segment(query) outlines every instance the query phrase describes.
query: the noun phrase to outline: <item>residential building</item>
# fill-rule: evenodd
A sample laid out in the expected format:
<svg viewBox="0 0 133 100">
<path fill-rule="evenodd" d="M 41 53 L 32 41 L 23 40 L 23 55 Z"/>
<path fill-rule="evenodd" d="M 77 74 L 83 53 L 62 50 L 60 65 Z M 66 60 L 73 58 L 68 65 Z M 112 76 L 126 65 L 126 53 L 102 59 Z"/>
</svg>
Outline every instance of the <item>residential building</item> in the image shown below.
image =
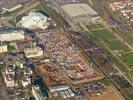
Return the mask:
<svg viewBox="0 0 133 100">
<path fill-rule="evenodd" d="M 3 53 L 8 51 L 7 46 L 8 45 L 0 45 L 0 53 Z"/>
<path fill-rule="evenodd" d="M 26 87 L 31 84 L 31 77 L 27 75 L 25 75 L 22 80 L 22 83 L 23 87 Z"/>
<path fill-rule="evenodd" d="M 31 48 L 33 44 L 33 42 L 31 41 L 25 40 L 21 40 L 23 41 L 18 41 L 17 43 L 17 47 L 19 51 L 24 51 L 25 48 Z"/>
<path fill-rule="evenodd" d="M 20 40 L 24 40 L 25 38 L 24 32 L 25 33 L 23 30 L 6 30 L 4 31 L 0 31 L 0 41 L 11 41 Z"/>
<path fill-rule="evenodd" d="M 0 0 L 1 6 L 0 4 L 0 9 L 1 7 L 3 11 L 6 11 L 11 12 L 18 9 L 22 7 L 22 5 L 31 0 L 11 0 L 13 1 L 9 0 Z"/>
<path fill-rule="evenodd" d="M 15 75 L 15 71 L 14 67 L 7 67 L 5 71 L 7 75 L 8 74 L 12 74 Z"/>
<path fill-rule="evenodd" d="M 23 68 L 25 63 L 24 54 L 23 53 L 13 52 L 11 53 L 7 55 L 6 54 L 5 61 L 7 66 L 10 65 L 16 65 L 22 68 Z"/>
<path fill-rule="evenodd" d="M 39 47 L 31 47 L 33 48 L 28 48 L 24 49 L 25 56 L 28 58 L 34 58 L 43 56 L 43 50 Z"/>
<path fill-rule="evenodd" d="M 32 88 L 32 93 L 36 100 L 47 100 L 47 97 L 43 95 L 38 85 L 34 86 Z"/>
<path fill-rule="evenodd" d="M 14 81 L 15 75 L 13 74 L 4 74 L 4 82 L 5 82 L 7 87 L 14 87 L 15 85 L 15 79 Z"/>
<path fill-rule="evenodd" d="M 24 71 L 24 75 L 29 75 L 29 76 L 33 75 L 33 72 L 31 68 L 25 68 Z"/>
<path fill-rule="evenodd" d="M 23 87 L 26 87 L 31 84 L 31 77 L 33 73 L 34 72 L 30 69 L 32 68 L 25 68 L 23 72 L 24 78 L 23 76 L 22 83 Z"/>
</svg>

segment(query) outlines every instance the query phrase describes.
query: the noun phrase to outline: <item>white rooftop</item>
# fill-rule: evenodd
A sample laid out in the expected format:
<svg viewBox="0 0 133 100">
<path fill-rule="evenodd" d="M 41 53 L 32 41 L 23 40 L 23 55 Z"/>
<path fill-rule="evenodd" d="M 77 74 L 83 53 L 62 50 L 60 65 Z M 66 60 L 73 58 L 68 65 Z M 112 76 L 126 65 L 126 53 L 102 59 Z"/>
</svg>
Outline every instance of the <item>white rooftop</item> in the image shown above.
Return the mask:
<svg viewBox="0 0 133 100">
<path fill-rule="evenodd" d="M 23 17 L 21 21 L 20 22 L 24 28 L 33 29 L 38 29 L 36 28 L 45 29 L 48 27 L 49 23 L 47 21 L 48 18 L 46 18 L 48 17 L 38 12 L 37 13 L 33 12 L 30 12 L 28 16 Z"/>
<path fill-rule="evenodd" d="M 62 8 L 69 16 L 73 17 L 82 16 L 86 16 L 84 15 L 88 16 L 86 15 L 91 16 L 96 16 L 99 14 L 90 7 L 86 4 L 84 3 L 77 3 L 79 4 L 75 3 L 77 4 L 67 4 L 62 6 Z"/>
</svg>

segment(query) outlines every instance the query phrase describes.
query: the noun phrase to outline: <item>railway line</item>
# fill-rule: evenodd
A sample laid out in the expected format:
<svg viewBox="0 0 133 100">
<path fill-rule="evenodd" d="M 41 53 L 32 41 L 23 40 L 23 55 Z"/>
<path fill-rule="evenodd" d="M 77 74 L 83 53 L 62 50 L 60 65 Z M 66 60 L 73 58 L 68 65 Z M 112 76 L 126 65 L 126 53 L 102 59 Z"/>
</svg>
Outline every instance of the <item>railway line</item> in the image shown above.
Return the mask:
<svg viewBox="0 0 133 100">
<path fill-rule="evenodd" d="M 43 0 L 39 0 L 40 2 L 43 6 L 46 11 L 46 13 L 48 13 L 51 18 L 62 28 L 65 29 L 65 28 L 69 28 L 70 26 L 66 20 L 54 10 L 49 7 L 47 3 L 48 2 L 46 2 Z"/>
<path fill-rule="evenodd" d="M 97 63 L 94 59 L 93 56 L 93 52 L 83 51 L 84 55 L 88 60 L 90 62 L 91 60 L 91 64 L 92 62 L 94 66 L 103 73 L 106 80 L 110 83 L 111 83 L 112 86 L 119 91 L 119 94 L 120 92 L 122 96 L 127 100 L 132 100 L 120 86 L 119 84 L 115 82 L 114 78 L 109 75 L 110 74 L 106 72 L 102 67 L 103 66 L 98 64 Z M 83 50 L 86 48 L 86 44 L 85 46 L 84 43 L 79 40 L 78 42 L 78 46 Z M 77 44 L 76 41 L 74 41 L 75 40 L 75 38 L 69 35 L 69 39 L 74 40 L 72 41 L 75 42 L 75 44 Z M 99 49 L 99 50 L 103 56 L 103 50 Z M 95 46 L 97 46 L 93 43 L 90 44 Z M 82 35 L 84 38 L 85 39 L 86 37 Z M 86 42 L 86 43 L 90 43 L 87 41 Z M 103 65 L 104 66 L 109 66 L 107 65 Z M 87 38 L 86 41 L 87 39 L 88 40 Z"/>
</svg>

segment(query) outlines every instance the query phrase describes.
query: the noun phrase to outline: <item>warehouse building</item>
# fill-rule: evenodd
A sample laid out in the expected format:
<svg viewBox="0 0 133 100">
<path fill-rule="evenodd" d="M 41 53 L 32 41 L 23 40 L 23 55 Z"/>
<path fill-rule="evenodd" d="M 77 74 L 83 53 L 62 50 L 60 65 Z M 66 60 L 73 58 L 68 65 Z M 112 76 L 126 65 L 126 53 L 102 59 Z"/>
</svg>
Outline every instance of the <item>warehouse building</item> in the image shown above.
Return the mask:
<svg viewBox="0 0 133 100">
<path fill-rule="evenodd" d="M 64 14 L 64 16 L 70 23 L 73 22 L 76 24 L 86 23 L 84 24 L 86 24 L 90 22 L 94 22 L 100 18 L 99 14 L 94 10 L 86 4 L 84 3 L 76 3 L 74 4 L 68 4 L 61 6 L 62 10 Z"/>
<path fill-rule="evenodd" d="M 61 95 L 65 100 L 65 98 L 74 97 L 75 94 L 73 92 L 69 86 L 65 85 L 60 85 L 56 86 L 50 87 L 50 91 L 53 95 L 53 93 L 59 95 L 57 94 L 61 94 Z"/>
</svg>

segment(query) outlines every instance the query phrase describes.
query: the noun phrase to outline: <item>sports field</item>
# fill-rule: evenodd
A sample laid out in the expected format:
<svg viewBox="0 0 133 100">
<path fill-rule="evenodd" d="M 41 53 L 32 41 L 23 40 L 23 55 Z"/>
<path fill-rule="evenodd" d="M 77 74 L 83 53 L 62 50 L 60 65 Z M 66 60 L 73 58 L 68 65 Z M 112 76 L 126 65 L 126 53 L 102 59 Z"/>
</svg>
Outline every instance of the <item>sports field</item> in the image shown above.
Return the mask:
<svg viewBox="0 0 133 100">
<path fill-rule="evenodd" d="M 107 28 L 103 25 L 99 23 L 95 23 L 95 24 L 85 26 L 88 28 L 89 32 L 87 32 L 88 35 L 93 38 L 94 41 L 99 45 L 105 47 L 103 48 L 108 48 L 113 54 L 117 56 L 122 64 L 121 65 L 123 66 L 119 66 L 120 68 L 123 72 L 123 73 L 127 73 L 125 75 L 127 74 L 127 76 L 132 82 L 133 80 L 133 53 L 130 49 L 130 48 L 127 47 L 124 42 L 123 42 L 114 35 L 114 33 L 113 33 Z M 128 70 L 128 74 L 127 72 Z"/>
</svg>

